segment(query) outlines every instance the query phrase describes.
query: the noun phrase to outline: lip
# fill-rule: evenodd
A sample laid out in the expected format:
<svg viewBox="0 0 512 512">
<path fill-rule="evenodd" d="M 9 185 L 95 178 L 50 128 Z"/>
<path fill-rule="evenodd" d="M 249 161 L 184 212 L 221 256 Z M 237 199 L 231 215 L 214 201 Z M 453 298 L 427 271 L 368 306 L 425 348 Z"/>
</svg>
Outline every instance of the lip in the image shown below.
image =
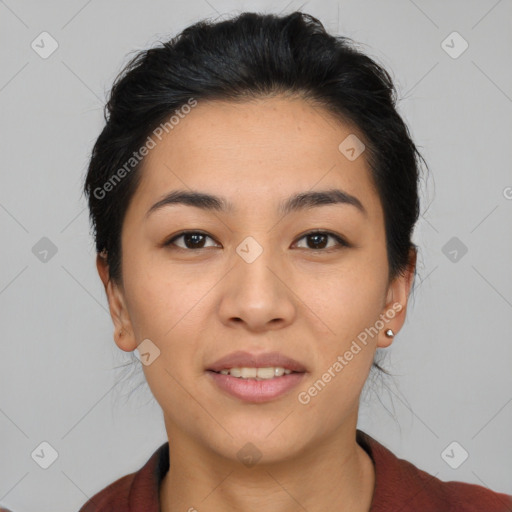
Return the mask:
<svg viewBox="0 0 512 512">
<path fill-rule="evenodd" d="M 231 396 L 247 402 L 261 403 L 273 400 L 287 393 L 299 384 L 307 373 L 292 373 L 266 380 L 244 379 L 218 373 L 211 371 L 205 372 L 210 376 L 214 384 L 224 392 Z"/>
<path fill-rule="evenodd" d="M 278 352 L 270 352 L 258 354 L 254 354 L 244 351 L 237 351 L 223 357 L 207 367 L 207 370 L 214 372 L 219 372 L 224 369 L 247 367 L 252 368 L 281 367 L 296 372 L 305 373 L 307 370 L 304 365 L 293 359 Z"/>
</svg>

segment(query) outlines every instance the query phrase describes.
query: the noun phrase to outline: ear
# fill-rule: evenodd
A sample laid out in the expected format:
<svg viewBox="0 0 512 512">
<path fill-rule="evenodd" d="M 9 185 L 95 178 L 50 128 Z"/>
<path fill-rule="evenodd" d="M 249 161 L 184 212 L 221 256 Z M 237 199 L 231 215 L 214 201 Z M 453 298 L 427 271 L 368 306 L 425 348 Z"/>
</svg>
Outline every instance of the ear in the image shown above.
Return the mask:
<svg viewBox="0 0 512 512">
<path fill-rule="evenodd" d="M 409 294 L 414 278 L 416 266 L 417 252 L 415 248 L 411 248 L 409 255 L 409 261 L 408 266 L 402 275 L 397 276 L 389 285 L 386 298 L 386 303 L 382 311 L 385 320 L 385 325 L 379 333 L 377 341 L 377 348 L 383 348 L 390 346 L 394 338 L 386 336 L 385 333 L 389 328 L 394 332 L 395 336 L 401 328 L 405 321 Z"/>
<path fill-rule="evenodd" d="M 136 340 L 133 331 L 132 325 L 124 296 L 124 291 L 121 285 L 113 283 L 109 276 L 109 267 L 105 253 L 97 253 L 96 264 L 99 275 L 104 285 L 109 305 L 110 314 L 114 324 L 114 341 L 121 350 L 129 352 L 135 350 L 137 346 Z"/>
</svg>

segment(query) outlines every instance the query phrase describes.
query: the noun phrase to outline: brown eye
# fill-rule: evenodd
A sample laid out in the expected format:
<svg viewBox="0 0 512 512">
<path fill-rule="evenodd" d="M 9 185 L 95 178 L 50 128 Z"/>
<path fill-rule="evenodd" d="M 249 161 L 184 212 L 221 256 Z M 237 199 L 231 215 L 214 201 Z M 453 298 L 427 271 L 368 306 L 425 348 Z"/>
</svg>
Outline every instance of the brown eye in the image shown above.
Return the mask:
<svg viewBox="0 0 512 512">
<path fill-rule="evenodd" d="M 317 251 L 328 250 L 350 246 L 345 240 L 338 235 L 330 232 L 320 231 L 313 231 L 302 236 L 299 240 L 306 240 L 306 247 L 299 247 Z M 203 249 L 209 247 L 216 247 L 215 243 L 209 246 L 205 245 L 207 239 L 214 240 L 210 236 L 198 231 L 184 231 L 175 236 L 165 243 L 164 246 L 174 246 L 180 249 L 187 250 L 194 250 Z M 181 239 L 180 243 L 176 242 Z M 328 244 L 331 240 L 331 245 Z"/>
<path fill-rule="evenodd" d="M 328 244 L 329 238 L 334 240 L 334 244 L 328 247 L 327 250 L 342 246 L 348 247 L 349 245 L 346 241 L 339 236 L 333 233 L 320 231 L 315 231 L 306 234 L 299 240 L 305 239 L 307 240 L 305 248 L 315 250 L 320 250 L 325 249 Z"/>
<path fill-rule="evenodd" d="M 179 248 L 184 249 L 189 249 L 193 250 L 206 248 L 205 243 L 206 239 L 214 240 L 211 237 L 203 233 L 195 231 L 187 231 L 179 234 L 175 236 L 163 245 L 168 246 L 174 245 Z M 181 239 L 183 240 L 182 245 L 176 243 L 176 241 Z"/>
</svg>

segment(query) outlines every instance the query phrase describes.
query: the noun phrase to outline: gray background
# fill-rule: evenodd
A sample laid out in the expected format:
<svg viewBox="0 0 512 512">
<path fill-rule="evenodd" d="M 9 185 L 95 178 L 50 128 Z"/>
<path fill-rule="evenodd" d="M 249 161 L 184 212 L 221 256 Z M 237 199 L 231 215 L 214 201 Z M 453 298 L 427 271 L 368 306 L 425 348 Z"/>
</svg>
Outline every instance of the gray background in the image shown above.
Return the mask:
<svg viewBox="0 0 512 512">
<path fill-rule="evenodd" d="M 498 491 L 512 493 L 512 339 L 512 146 L 511 142 L 512 110 L 512 3 L 508 1 L 376 1 L 243 2 L 212 0 L 134 2 L 81 0 L 48 2 L 0 0 L 0 104 L 2 113 L 0 215 L 2 239 L 0 287 L 0 304 L 2 335 L 0 365 L 0 503 L 16 512 L 76 511 L 86 499 L 122 475 L 137 470 L 166 438 L 161 412 L 145 384 L 134 390 L 144 377 L 139 368 L 132 376 L 121 366 L 131 359 L 115 345 L 104 291 L 95 269 L 95 256 L 81 184 L 92 145 L 103 125 L 102 108 L 112 81 L 134 51 L 146 48 L 200 19 L 231 15 L 246 10 L 276 12 L 303 10 L 319 18 L 329 31 L 354 38 L 393 75 L 399 92 L 399 108 L 432 171 L 424 185 L 422 215 L 413 238 L 420 247 L 418 277 L 406 324 L 387 353 L 384 364 L 397 377 L 366 386 L 358 425 L 394 452 L 442 480 L 458 480 L 484 485 Z M 30 45 L 45 30 L 58 42 L 58 49 L 44 60 Z M 441 454 L 455 440 L 470 455 L 456 470 L 449 466 Z M 49 469 L 42 469 L 31 456 L 44 440 L 59 454 Z M 457 59 L 449 55 L 441 43 L 456 30 L 470 45 Z M 51 240 L 58 252 L 40 255 L 43 236 Z M 452 54 L 462 48 L 460 39 L 447 38 Z M 462 450 L 456 447 L 451 460 L 459 458 Z"/>
</svg>

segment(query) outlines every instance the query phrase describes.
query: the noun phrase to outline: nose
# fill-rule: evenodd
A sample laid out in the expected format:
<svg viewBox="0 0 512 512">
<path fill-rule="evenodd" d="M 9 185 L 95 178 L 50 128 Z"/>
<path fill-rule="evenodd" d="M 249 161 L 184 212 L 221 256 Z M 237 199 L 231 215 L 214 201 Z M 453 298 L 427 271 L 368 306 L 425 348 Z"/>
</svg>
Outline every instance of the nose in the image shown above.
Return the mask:
<svg viewBox="0 0 512 512">
<path fill-rule="evenodd" d="M 238 324 L 244 325 L 246 329 L 255 332 L 279 329 L 291 324 L 295 319 L 297 307 L 290 280 L 290 275 L 271 250 L 264 248 L 257 258 L 252 261 L 243 257 L 243 251 L 234 255 L 232 268 L 224 278 L 222 284 L 222 294 L 219 309 L 219 314 L 223 323 L 232 326 Z"/>
</svg>

